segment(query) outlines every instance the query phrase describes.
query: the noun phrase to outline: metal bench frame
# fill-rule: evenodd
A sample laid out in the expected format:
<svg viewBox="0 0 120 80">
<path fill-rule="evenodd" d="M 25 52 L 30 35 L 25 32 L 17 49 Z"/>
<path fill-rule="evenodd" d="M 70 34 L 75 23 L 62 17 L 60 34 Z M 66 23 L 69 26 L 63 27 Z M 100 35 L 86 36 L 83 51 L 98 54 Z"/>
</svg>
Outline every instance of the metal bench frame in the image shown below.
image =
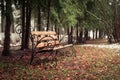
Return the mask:
<svg viewBox="0 0 120 80">
<path fill-rule="evenodd" d="M 51 36 L 51 32 L 53 34 L 54 32 L 54 34 L 57 38 L 57 35 L 55 31 L 31 31 L 30 33 L 30 37 L 32 44 L 32 52 L 31 56 L 30 65 L 32 63 L 34 58 L 37 53 L 42 53 L 47 52 L 51 54 L 55 51 L 55 55 L 59 54 L 60 55 L 64 53 L 65 53 L 65 54 L 69 52 L 70 51 L 62 52 L 62 48 L 63 49 L 67 47 L 71 47 L 70 48 L 75 54 L 76 57 L 76 52 L 73 46 L 73 44 L 62 45 L 60 42 L 62 41 L 57 39 L 59 38 L 53 39 L 55 38 Z M 19 34 L 20 38 L 22 37 L 22 30 L 20 25 L 22 24 L 18 24 L 15 29 L 16 33 Z M 46 42 L 46 45 L 42 47 L 38 48 L 37 45 L 40 45 L 38 44 L 42 42 L 42 41 Z M 52 38 L 50 39 L 54 42 L 50 43 L 48 41 L 50 40 L 46 41 L 48 40 L 45 41 L 44 39 L 47 37 Z M 41 33 L 48 33 L 43 37 L 41 39 Z M 56 41 L 59 41 L 59 45 L 58 42 L 56 45 Z M 23 55 L 19 58 L 21 58 L 25 55 Z M 54 45 L 51 44 L 54 43 Z"/>
<path fill-rule="evenodd" d="M 72 50 L 76 51 L 75 50 L 72 44 L 66 45 L 64 45 L 60 44 L 60 43 L 56 34 L 56 32 L 52 31 L 40 31 L 34 32 L 36 31 L 32 32 L 31 31 L 31 35 L 30 39 L 31 37 L 32 47 L 32 52 L 31 56 L 30 65 L 33 61 L 34 57 L 37 53 L 41 53 L 50 52 L 48 53 L 53 54 L 54 50 L 55 51 L 55 55 L 57 55 L 58 54 L 60 49 L 62 49 L 66 47 L 72 47 Z M 42 45 L 41 47 L 41 43 L 43 43 Z"/>
</svg>

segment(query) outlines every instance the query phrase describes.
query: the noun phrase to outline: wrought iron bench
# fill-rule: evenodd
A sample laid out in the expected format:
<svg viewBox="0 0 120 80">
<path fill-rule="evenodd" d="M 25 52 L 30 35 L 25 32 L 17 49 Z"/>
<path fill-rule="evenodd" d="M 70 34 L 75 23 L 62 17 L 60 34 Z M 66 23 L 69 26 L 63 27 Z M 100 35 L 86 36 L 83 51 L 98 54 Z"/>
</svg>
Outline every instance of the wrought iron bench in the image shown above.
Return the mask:
<svg viewBox="0 0 120 80">
<path fill-rule="evenodd" d="M 46 53 L 46 52 L 51 54 L 49 55 L 53 54 L 53 51 L 56 56 L 58 52 L 59 54 L 59 50 L 67 47 L 73 47 L 70 49 L 73 49 L 74 51 L 73 44 L 62 45 L 58 39 L 57 35 L 55 31 L 33 31 L 32 30 L 31 35 L 30 39 L 31 37 L 32 47 L 32 53 L 31 57 L 30 64 L 32 63 L 34 58 L 37 53 Z"/>
</svg>

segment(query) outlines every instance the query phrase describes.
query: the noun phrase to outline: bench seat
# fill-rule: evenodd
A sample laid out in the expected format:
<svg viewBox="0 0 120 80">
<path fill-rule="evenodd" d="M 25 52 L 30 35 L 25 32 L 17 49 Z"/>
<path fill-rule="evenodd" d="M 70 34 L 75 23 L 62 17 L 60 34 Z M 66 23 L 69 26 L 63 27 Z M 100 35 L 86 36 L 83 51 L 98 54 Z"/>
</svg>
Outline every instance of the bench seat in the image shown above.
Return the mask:
<svg viewBox="0 0 120 80">
<path fill-rule="evenodd" d="M 36 53 L 39 52 L 39 53 L 42 52 L 48 52 L 52 51 L 50 52 L 54 51 L 64 48 L 71 46 L 74 46 L 72 44 L 64 45 L 60 44 L 60 42 L 57 35 L 55 31 L 33 31 L 32 30 L 31 35 L 30 39 L 31 37 L 32 47 L 32 52 L 30 64 L 31 64 L 33 60 Z"/>
</svg>

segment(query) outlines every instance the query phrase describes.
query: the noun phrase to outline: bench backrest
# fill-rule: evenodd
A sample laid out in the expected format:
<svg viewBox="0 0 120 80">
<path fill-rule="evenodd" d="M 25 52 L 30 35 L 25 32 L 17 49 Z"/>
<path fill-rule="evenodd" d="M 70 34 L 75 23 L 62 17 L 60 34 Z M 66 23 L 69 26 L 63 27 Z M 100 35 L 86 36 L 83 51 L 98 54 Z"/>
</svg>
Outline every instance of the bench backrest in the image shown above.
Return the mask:
<svg viewBox="0 0 120 80">
<path fill-rule="evenodd" d="M 31 34 L 32 43 L 34 43 L 36 48 L 50 47 L 53 46 L 60 44 L 60 43 L 58 39 L 57 35 L 55 31 L 32 31 Z"/>
</svg>

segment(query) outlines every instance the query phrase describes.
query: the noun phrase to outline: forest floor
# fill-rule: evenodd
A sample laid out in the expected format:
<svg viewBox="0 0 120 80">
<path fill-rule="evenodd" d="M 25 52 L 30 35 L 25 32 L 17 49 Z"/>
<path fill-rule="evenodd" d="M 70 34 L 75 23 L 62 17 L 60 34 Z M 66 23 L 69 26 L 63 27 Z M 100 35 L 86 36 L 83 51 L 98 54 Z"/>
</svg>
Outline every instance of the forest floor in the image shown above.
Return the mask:
<svg viewBox="0 0 120 80">
<path fill-rule="evenodd" d="M 30 57 L 29 53 L 32 53 L 29 51 L 21 51 L 17 50 L 12 52 L 16 54 L 21 54 L 26 53 L 26 55 L 22 58 L 20 60 L 20 55 L 16 55 L 8 57 L 4 57 L 0 56 L 0 80 L 120 80 L 120 48 L 119 44 L 108 44 L 106 40 L 96 40 L 94 41 L 90 40 L 92 41 L 87 41 L 86 44 L 82 45 L 75 45 L 74 47 L 76 51 L 76 56 L 72 55 L 71 56 L 65 55 L 67 53 L 64 53 L 64 55 L 57 55 L 57 57 L 56 59 L 52 59 L 48 57 L 48 59 L 47 59 L 43 57 L 48 56 L 43 54 L 44 55 L 39 56 L 39 53 L 36 57 L 31 66 L 29 63 L 30 59 Z M 71 51 L 69 48 L 63 49 Z M 71 54 L 70 52 L 69 54 Z M 100 47 L 101 46 L 103 47 Z"/>
</svg>

